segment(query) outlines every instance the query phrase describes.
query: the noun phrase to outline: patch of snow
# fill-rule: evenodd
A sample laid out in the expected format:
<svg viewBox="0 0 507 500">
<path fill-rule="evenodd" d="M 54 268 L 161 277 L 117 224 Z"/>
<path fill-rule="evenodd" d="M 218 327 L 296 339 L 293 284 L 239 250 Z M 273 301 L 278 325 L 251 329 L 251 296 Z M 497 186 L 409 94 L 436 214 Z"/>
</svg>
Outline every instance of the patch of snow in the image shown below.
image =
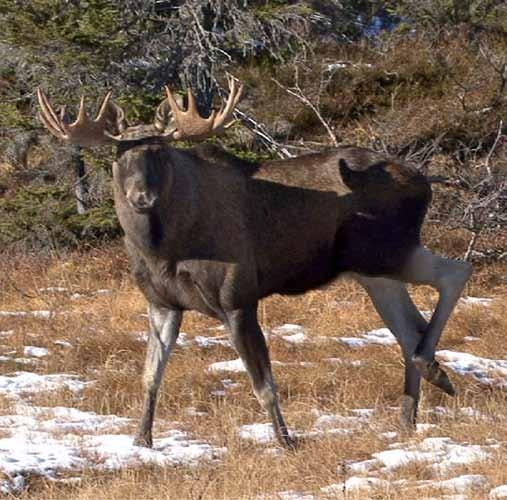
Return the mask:
<svg viewBox="0 0 507 500">
<path fill-rule="evenodd" d="M 215 337 L 197 336 L 193 339 L 197 345 L 202 348 L 209 348 L 214 346 L 219 345 L 226 347 L 231 347 L 231 343 L 228 339 L 221 337 Z"/>
<path fill-rule="evenodd" d="M 170 465 L 195 465 L 198 461 L 217 459 L 225 453 L 227 449 L 214 447 L 204 442 L 189 439 L 187 434 L 178 430 L 170 430 L 167 437 L 154 440 L 153 449 L 135 446 L 131 436 L 127 435 L 114 434 L 95 436 L 91 436 L 84 442 L 89 453 L 93 451 L 102 463 L 101 468 L 112 470 L 143 464 L 153 464 L 161 466 Z"/>
<path fill-rule="evenodd" d="M 367 365 L 367 361 L 365 360 L 350 360 L 338 358 L 327 358 L 324 360 L 333 364 L 337 364 L 354 367 L 359 367 Z"/>
<path fill-rule="evenodd" d="M 77 375 L 65 374 L 58 374 L 40 375 L 35 373 L 22 371 L 0 376 L 0 393 L 12 398 L 17 398 L 26 393 L 35 393 L 53 391 L 62 388 L 66 388 L 74 392 L 79 392 L 92 382 L 84 382 L 80 380 Z"/>
<path fill-rule="evenodd" d="M 40 363 L 40 359 L 28 358 L 21 357 L 17 358 L 13 358 L 10 356 L 1 355 L 0 358 L 0 362 L 12 362 L 24 365 L 29 365 L 34 366 Z"/>
<path fill-rule="evenodd" d="M 380 328 L 363 334 L 359 337 L 337 337 L 336 340 L 353 348 L 360 348 L 371 344 L 378 345 L 391 346 L 397 344 L 397 340 L 388 328 Z"/>
<path fill-rule="evenodd" d="M 498 500 L 507 499 L 507 485 L 502 485 L 492 489 L 489 493 L 488 499 L 492 500 Z"/>
<path fill-rule="evenodd" d="M 50 433 L 60 433 L 93 432 L 117 430 L 130 422 L 130 419 L 113 415 L 100 415 L 93 412 L 85 412 L 74 408 L 60 407 L 34 407 L 24 404 L 18 404 L 16 407 L 16 414 L 0 416 L 0 429 L 5 432 L 10 432 L 42 431 Z"/>
<path fill-rule="evenodd" d="M 479 297 L 467 296 L 459 299 L 458 304 L 458 306 L 482 306 L 487 307 L 491 305 L 494 299 L 490 298 L 485 298 Z"/>
<path fill-rule="evenodd" d="M 277 492 L 276 497 L 281 500 L 314 500 L 317 498 L 313 495 L 308 493 L 292 491 L 283 491 L 278 493 Z"/>
<path fill-rule="evenodd" d="M 441 350 L 436 353 L 441 363 L 447 367 L 461 375 L 470 375 L 480 383 L 488 386 L 503 387 L 507 387 L 507 360 L 497 360 L 485 358 L 462 352 L 447 350 Z"/>
<path fill-rule="evenodd" d="M 209 365 L 208 370 L 210 372 L 219 372 L 223 371 L 236 372 L 238 373 L 243 372 L 247 372 L 241 359 L 238 358 L 233 360 L 228 361 L 216 362 Z"/>
<path fill-rule="evenodd" d="M 293 324 L 283 324 L 283 325 L 276 327 L 271 330 L 271 333 L 275 335 L 292 335 L 302 333 L 304 334 L 304 329 L 301 325 Z"/>
<path fill-rule="evenodd" d="M 56 340 L 52 342 L 54 343 L 52 344 L 65 348 L 71 348 L 74 346 L 69 342 L 61 340 Z"/>
<path fill-rule="evenodd" d="M 62 293 L 67 292 L 70 290 L 68 288 L 55 286 L 49 286 L 51 287 L 39 288 L 36 290 L 39 292 L 43 292 L 58 293 Z"/>
<path fill-rule="evenodd" d="M 346 416 L 330 414 L 322 414 L 319 410 L 315 409 L 311 412 L 317 417 L 312 430 L 308 431 L 294 430 L 289 433 L 296 438 L 309 439 L 319 438 L 331 435 L 349 435 L 361 428 L 366 422 L 369 417 L 365 415 L 351 416 Z M 259 444 L 266 444 L 276 439 L 271 423 L 255 423 L 241 426 L 238 432 L 241 439 L 253 441 Z"/>
<path fill-rule="evenodd" d="M 476 420 L 486 420 L 490 417 L 471 407 L 452 408 L 447 408 L 440 406 L 436 406 L 428 412 L 441 416 L 458 417 L 464 417 Z"/>
<path fill-rule="evenodd" d="M 266 444 L 277 439 L 271 423 L 256 423 L 254 424 L 249 424 L 241 426 L 238 431 L 238 436 L 242 439 L 253 441 L 259 444 Z"/>
<path fill-rule="evenodd" d="M 226 393 L 225 390 L 213 390 L 212 392 L 211 390 L 211 395 L 219 397 L 225 397 Z"/>
<path fill-rule="evenodd" d="M 49 352 L 47 348 L 38 347 L 32 346 L 25 346 L 23 352 L 24 356 L 30 356 L 38 358 L 40 358 L 48 356 Z"/>
<path fill-rule="evenodd" d="M 350 68 L 362 68 L 360 67 L 368 68 L 372 68 L 373 66 L 372 64 L 368 63 L 356 63 L 349 61 L 337 61 L 339 62 L 329 63 L 327 64 L 325 70 L 328 72 L 334 72 L 341 69 Z"/>
<path fill-rule="evenodd" d="M 342 428 L 356 428 L 364 423 L 363 419 L 359 417 L 348 416 L 334 415 L 333 414 L 329 415 L 324 414 L 318 417 L 313 425 L 317 429 L 324 429 L 337 428 L 338 426 Z"/>
<path fill-rule="evenodd" d="M 432 486 L 435 486 L 448 493 L 465 494 L 472 490 L 483 490 L 488 484 L 488 480 L 484 475 L 462 475 L 458 477 L 446 480 L 440 481 L 436 483 L 432 482 Z"/>
<path fill-rule="evenodd" d="M 447 437 L 425 438 L 421 443 L 410 443 L 402 447 L 399 443 L 392 445 L 390 449 L 372 454 L 373 459 L 355 463 L 349 465 L 349 469 L 355 473 L 371 472 L 376 469 L 382 472 L 388 472 L 413 463 L 417 463 L 430 468 L 442 474 L 447 472 L 453 468 L 484 460 L 488 457 L 491 449 L 497 447 L 497 445 L 484 446 L 468 444 L 457 444 Z"/>
<path fill-rule="evenodd" d="M 180 332 L 177 339 L 176 344 L 177 345 L 181 347 L 185 347 L 189 344 L 188 335 L 188 334 L 184 332 Z"/>
<path fill-rule="evenodd" d="M 0 337 L 8 337 L 13 335 L 14 334 L 14 330 L 3 330 L 5 331 L 0 331 Z"/>
<path fill-rule="evenodd" d="M 436 424 L 424 423 L 417 423 L 416 426 L 416 432 L 419 433 L 423 433 L 430 430 L 437 428 L 437 426 Z"/>
<path fill-rule="evenodd" d="M 27 317 L 29 316 L 37 318 L 45 319 L 49 319 L 55 316 L 57 314 L 53 311 L 47 310 L 35 310 L 33 311 L 0 311 L 0 316 L 7 317 Z"/>
<path fill-rule="evenodd" d="M 304 333 L 300 332 L 301 333 L 297 333 L 290 335 L 283 335 L 281 338 L 285 341 L 291 344 L 302 344 L 308 341 L 308 338 Z"/>
<path fill-rule="evenodd" d="M 17 477 L 22 474 L 33 473 L 54 480 L 60 471 L 79 470 L 85 468 L 108 469 L 116 469 L 144 464 L 168 465 L 179 464 L 194 465 L 198 460 L 213 459 L 222 456 L 226 450 L 214 447 L 204 442 L 190 439 L 187 434 L 178 430 L 168 431 L 165 437 L 155 440 L 153 450 L 134 446 L 132 436 L 125 434 L 110 434 L 122 430 L 132 420 L 114 415 L 99 415 L 93 412 L 86 412 L 71 408 L 61 407 L 34 407 L 24 404 L 17 404 L 15 408 L 16 414 L 0 416 L 0 430 L 5 437 L 0 439 L 0 471 L 9 476 L 11 480 L 0 483 L 0 492 L 14 492 L 17 488 L 22 490 L 24 483 Z"/>
<path fill-rule="evenodd" d="M 433 314 L 433 311 L 423 310 L 425 311 L 420 311 L 420 312 L 424 319 L 427 319 L 425 320 L 430 321 Z"/>
<path fill-rule="evenodd" d="M 221 380 L 221 382 L 226 389 L 233 389 L 241 386 L 241 384 L 233 381 L 230 379 L 223 379 L 225 380 Z"/>
<path fill-rule="evenodd" d="M 7 480 L 0 482 L 0 492 L 6 495 L 13 496 L 22 492 L 25 486 L 25 478 L 21 475 L 16 475 L 13 477 L 11 477 Z"/>
<path fill-rule="evenodd" d="M 473 342 L 481 340 L 479 337 L 470 336 L 467 336 L 463 337 L 463 340 L 471 342 Z"/>
<path fill-rule="evenodd" d="M 385 490 L 389 488 L 390 484 L 388 481 L 373 477 L 360 477 L 354 476 L 347 479 L 344 483 L 334 484 L 320 489 L 325 495 L 341 495 L 344 493 L 350 493 L 355 494 L 360 493 L 362 494 L 373 493 L 377 490 Z"/>
<path fill-rule="evenodd" d="M 283 324 L 283 325 L 273 328 L 270 333 L 274 335 L 280 336 L 283 340 L 291 344 L 302 344 L 310 341 L 305 333 L 304 329 L 301 325 L 291 324 Z"/>
<path fill-rule="evenodd" d="M 341 343 L 347 345 L 348 347 L 355 348 L 361 348 L 367 345 L 368 343 L 365 339 L 361 338 L 353 337 L 340 337 L 336 339 Z"/>
<path fill-rule="evenodd" d="M 379 464 L 379 461 L 376 459 L 370 459 L 348 464 L 347 465 L 347 471 L 351 472 L 355 474 L 364 474 L 374 470 Z"/>
<path fill-rule="evenodd" d="M 358 409 L 350 409 L 351 413 L 358 415 L 359 417 L 363 419 L 367 419 L 371 417 L 375 411 L 374 409 L 370 408 L 360 408 Z"/>
<path fill-rule="evenodd" d="M 382 431 L 381 436 L 388 440 L 392 440 L 396 438 L 398 435 L 398 433 L 393 431 L 386 431 L 388 432 L 383 432 Z"/>
</svg>

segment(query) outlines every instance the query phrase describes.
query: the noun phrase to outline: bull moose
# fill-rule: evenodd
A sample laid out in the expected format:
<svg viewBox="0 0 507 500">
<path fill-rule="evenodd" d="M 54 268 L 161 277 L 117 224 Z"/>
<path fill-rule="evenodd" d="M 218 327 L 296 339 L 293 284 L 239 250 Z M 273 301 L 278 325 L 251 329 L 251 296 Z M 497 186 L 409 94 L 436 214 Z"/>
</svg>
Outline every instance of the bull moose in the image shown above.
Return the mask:
<svg viewBox="0 0 507 500">
<path fill-rule="evenodd" d="M 153 125 L 129 127 L 123 111 L 107 93 L 94 120 L 87 115 L 82 97 L 77 119 L 70 124 L 63 109 L 58 116 L 41 88 L 37 90 L 41 120 L 49 131 L 59 139 L 85 147 L 114 144 L 117 151 L 113 169 L 115 208 L 122 227 L 134 279 L 148 301 L 150 331 L 144 373 L 144 408 L 134 443 L 144 446 L 152 446 L 152 428 L 157 395 L 167 361 L 177 339 L 184 310 L 195 310 L 223 321 L 229 332 L 231 341 L 247 369 L 256 396 L 270 416 L 278 441 L 287 447 L 293 444 L 281 412 L 265 340 L 256 316 L 259 300 L 274 293 L 299 294 L 327 283 L 347 273 L 366 289 L 375 307 L 400 344 L 405 362 L 405 380 L 400 422 L 407 427 L 415 426 L 421 376 L 447 393 L 455 393 L 451 383 L 434 358 L 440 336 L 472 271 L 469 263 L 436 256 L 421 245 L 420 230 L 432 195 L 429 181 L 415 168 L 365 148 L 347 146 L 289 159 L 254 163 L 241 160 L 214 145 L 203 144 L 186 150 L 171 146 L 171 141 L 181 139 L 198 141 L 223 132 L 231 125 L 233 112 L 241 96 L 242 87 L 230 78 L 228 102 L 218 111 L 213 110 L 207 119 L 199 115 L 193 95 L 189 89 L 187 110 L 182 109 L 167 86 L 166 97 L 157 110 Z M 406 283 L 432 285 L 439 293 L 438 303 L 428 323 L 408 295 Z"/>
</svg>

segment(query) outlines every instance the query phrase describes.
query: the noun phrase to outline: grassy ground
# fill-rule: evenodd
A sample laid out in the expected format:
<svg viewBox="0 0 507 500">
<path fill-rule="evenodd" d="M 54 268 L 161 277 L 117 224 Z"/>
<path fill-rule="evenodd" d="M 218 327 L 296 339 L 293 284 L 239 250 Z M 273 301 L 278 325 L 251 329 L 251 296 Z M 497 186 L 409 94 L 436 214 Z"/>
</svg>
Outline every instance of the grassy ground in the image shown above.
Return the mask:
<svg viewBox="0 0 507 500">
<path fill-rule="evenodd" d="M 276 493 L 286 491 L 309 492 L 317 498 L 341 498 L 341 491 L 326 495 L 319 489 L 348 479 L 347 463 L 371 458 L 372 453 L 387 449 L 390 441 L 381 433 L 399 430 L 397 406 L 402 393 L 403 365 L 398 347 L 372 346 L 354 349 L 330 340 L 292 346 L 278 336 L 270 336 L 271 359 L 287 364 L 274 367 L 285 417 L 291 428 L 310 431 L 318 413 L 349 415 L 351 409 L 374 408 L 376 413 L 358 433 L 303 440 L 297 452 L 271 452 L 273 445 L 257 444 L 238 438 L 238 426 L 267 420 L 252 394 L 245 373 L 211 374 L 205 369 L 213 362 L 237 358 L 228 347 L 218 346 L 205 350 L 193 344 L 174 350 L 160 394 L 155 431 L 175 427 L 228 450 L 220 461 L 191 467 L 144 467 L 111 473 L 86 470 L 79 474 L 83 480 L 77 485 L 62 484 L 32 475 L 21 498 L 68 499 L 219 499 L 282 498 Z M 51 354 L 35 367 L 25 369 L 45 373 L 75 373 L 95 382 L 78 395 L 65 390 L 33 396 L 30 402 L 42 406 L 67 406 L 103 414 L 115 414 L 135 419 L 141 414 L 141 374 L 145 348 L 137 333 L 147 330 L 146 302 L 130 280 L 121 246 L 63 257 L 2 257 L 0 283 L 0 311 L 50 310 L 55 314 L 49 319 L 28 316 L 0 317 L 0 331 L 13 330 L 14 334 L 3 340 L 0 354 L 28 345 L 48 347 Z M 505 391 L 486 388 L 471 378 L 449 372 L 459 394 L 453 400 L 424 383 L 420 421 L 437 425 L 412 438 L 415 444 L 430 436 L 446 436 L 458 443 L 488 444 L 495 440 L 499 445 L 487 459 L 457 468 L 449 478 L 464 474 L 483 474 L 489 482 L 488 488 L 468 493 L 466 498 L 485 498 L 489 489 L 507 482 L 506 427 L 507 408 Z M 353 282 L 340 281 L 325 289 L 294 298 L 276 296 L 262 302 L 259 318 L 265 331 L 288 322 L 302 325 L 309 337 L 354 336 L 382 325 L 364 292 Z M 493 265 L 476 272 L 465 295 L 496 297 L 491 307 L 464 307 L 454 314 L 438 348 L 466 352 L 492 359 L 507 358 L 506 288 L 499 277 L 506 274 L 505 266 Z M 390 485 L 369 493 L 349 493 L 347 498 L 415 498 L 396 480 L 440 479 L 425 466 L 412 464 L 378 476 L 388 480 Z M 217 323 L 196 313 L 186 313 L 182 329 L 190 339 L 197 335 L 217 335 Z M 420 309 L 431 309 L 438 297 L 430 288 L 420 287 L 412 291 Z M 473 407 L 488 418 L 467 418 L 457 410 L 462 407 Z M 223 389 L 222 379 L 229 378 L 240 384 L 219 397 L 212 392 Z M 416 495 L 441 498 L 442 492 L 435 483 Z M 13 362 L 0 363 L 1 375 L 21 369 Z M 333 363 L 326 360 L 331 357 L 346 360 L 364 360 L 365 364 Z M 9 414 L 13 402 L 3 397 L 0 407 L 2 414 Z M 437 404 L 450 410 L 442 417 L 430 411 Z M 54 345 L 55 340 L 72 343 L 72 349 Z M 40 290 L 49 287 L 63 287 L 67 291 L 53 292 Z M 206 415 L 189 415 L 189 406 Z M 478 337 L 478 341 L 466 342 L 464 336 Z M 111 292 L 96 293 L 103 288 Z"/>
</svg>

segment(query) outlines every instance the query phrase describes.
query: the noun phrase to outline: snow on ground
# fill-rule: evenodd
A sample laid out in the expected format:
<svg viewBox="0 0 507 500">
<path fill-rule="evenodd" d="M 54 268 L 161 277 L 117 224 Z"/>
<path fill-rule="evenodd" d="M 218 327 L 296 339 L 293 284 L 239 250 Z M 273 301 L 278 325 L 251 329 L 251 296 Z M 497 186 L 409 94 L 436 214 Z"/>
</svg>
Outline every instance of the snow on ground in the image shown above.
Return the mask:
<svg viewBox="0 0 507 500">
<path fill-rule="evenodd" d="M 48 349 L 40 347 L 30 346 L 25 346 L 23 352 L 25 357 L 26 356 L 30 356 L 38 358 L 46 357 L 49 353 Z"/>
<path fill-rule="evenodd" d="M 359 337 L 337 337 L 336 340 L 350 347 L 359 348 L 372 344 L 389 346 L 397 344 L 397 340 L 388 328 L 381 328 L 364 333 Z"/>
<path fill-rule="evenodd" d="M 77 375 L 60 373 L 56 374 L 41 375 L 31 372 L 21 371 L 6 375 L 0 375 L 0 393 L 6 396 L 14 399 L 18 399 L 23 395 L 29 393 L 36 393 L 54 391 L 63 388 L 76 392 L 82 391 L 85 387 L 94 382 L 83 382 Z"/>
<path fill-rule="evenodd" d="M 361 409 L 355 412 L 353 416 L 344 416 L 340 415 L 323 413 L 316 409 L 311 412 L 316 418 L 313 427 L 310 431 L 293 430 L 289 432 L 294 437 L 302 439 L 311 439 L 333 435 L 348 435 L 365 426 L 374 410 L 368 409 Z M 273 443 L 276 439 L 271 423 L 255 423 L 241 426 L 238 431 L 238 434 L 241 439 L 252 441 L 258 444 L 264 444 Z"/>
<path fill-rule="evenodd" d="M 219 345 L 226 347 L 232 347 L 230 342 L 227 338 L 223 337 L 217 337 L 195 336 L 194 341 L 199 347 L 204 348 L 209 348 L 214 346 Z"/>
<path fill-rule="evenodd" d="M 394 443 L 386 450 L 372 454 L 372 459 L 353 463 L 348 466 L 349 471 L 353 473 L 390 473 L 401 467 L 412 464 L 416 464 L 440 475 L 450 473 L 454 467 L 468 465 L 474 462 L 486 460 L 494 450 L 498 449 L 499 445 L 495 444 L 485 445 L 463 444 L 454 442 L 450 437 L 429 437 L 420 442 Z"/>
<path fill-rule="evenodd" d="M 467 296 L 459 299 L 458 303 L 458 307 L 460 306 L 464 307 L 469 306 L 483 306 L 487 307 L 491 305 L 492 304 L 494 299 L 490 298 L 475 297 L 471 296 Z"/>
<path fill-rule="evenodd" d="M 435 488 L 443 492 L 451 494 L 465 494 L 475 490 L 483 490 L 487 487 L 489 482 L 485 476 L 477 474 L 468 474 L 445 480 L 440 481 L 428 480 L 424 480 L 418 481 L 410 486 L 420 489 L 430 487 Z"/>
<path fill-rule="evenodd" d="M 220 458 L 227 451 L 191 437 L 176 428 L 159 431 L 152 450 L 134 446 L 132 440 L 132 420 L 114 415 L 100 415 L 71 408 L 30 406 L 28 398 L 32 394 L 64 388 L 76 392 L 82 391 L 91 382 L 81 380 L 77 375 L 61 373 L 45 375 L 20 371 L 0 376 L 0 393 L 13 400 L 11 414 L 0 416 L 0 470 L 11 479 L 0 482 L 0 493 L 14 494 L 24 488 L 24 475 L 30 473 L 39 474 L 53 480 L 65 479 L 61 475 L 78 474 L 83 468 L 114 469 L 145 464 L 172 465 L 193 465 L 199 461 Z M 394 486 L 422 490 L 430 486 L 446 494 L 464 495 L 473 490 L 483 490 L 488 487 L 488 480 L 479 474 L 451 477 L 454 468 L 485 460 L 500 446 L 495 443 L 483 445 L 458 443 L 447 437 L 431 437 L 422 440 L 418 437 L 407 442 L 390 444 L 386 450 L 373 453 L 370 459 L 351 463 L 347 468 L 349 477 L 343 482 L 321 488 L 321 494 L 340 498 L 344 491 L 368 495 Z M 503 387 L 507 385 L 507 361 L 488 359 L 453 351 L 438 351 L 438 359 L 442 364 L 463 375 L 471 375 L 481 383 Z M 296 430 L 291 433 L 297 438 L 325 438 L 331 435 L 350 435 L 372 424 L 373 409 L 350 410 L 349 415 L 328 414 L 313 409 L 314 423 L 309 431 Z M 390 346 L 398 343 L 387 327 L 370 331 L 355 337 L 308 337 L 301 325 L 285 324 L 269 332 L 288 343 L 296 345 L 324 340 L 338 342 L 355 348 L 373 344 Z M 239 438 L 266 445 L 276 440 L 270 423 L 242 425 L 238 430 Z M 390 477 L 399 467 L 414 463 L 436 477 L 439 481 L 389 481 L 378 476 Z M 225 336 L 197 336 L 192 338 L 181 332 L 178 342 L 180 346 L 196 345 L 203 348 L 218 346 L 232 347 Z M 15 351 L 0 356 L 0 361 L 15 361 L 21 363 L 37 363 L 52 353 L 46 348 L 25 345 L 23 352 L 24 358 L 13 358 Z M 231 372 L 246 372 L 241 359 L 213 363 L 207 368 L 210 373 Z M 54 317 L 54 311 L 0 311 L 0 316 L 8 317 L 27 316 L 46 319 Z M 310 500 L 317 497 L 307 492 L 285 491 L 276 494 L 276 498 L 287 500 Z M 468 297 L 459 300 L 462 307 L 491 305 L 491 299 Z M 478 419 L 489 418 L 468 407 L 454 410 L 453 415 Z M 507 498 L 507 485 L 491 490 L 490 499 Z M 222 379 L 220 394 L 239 385 L 230 379 Z M 397 432 L 381 432 L 389 442 L 398 438 Z M 435 428 L 434 424 L 418 424 L 418 433 Z M 69 342 L 56 340 L 52 344 L 63 348 L 73 348 Z M 433 410 L 436 415 L 450 415 L 450 410 L 438 407 Z M 188 407 L 188 415 L 197 417 L 207 414 Z M 273 361 L 273 365 L 291 366 L 304 364 Z M 70 292 L 66 289 L 40 289 L 51 293 Z M 331 363 L 351 363 L 337 358 L 322 360 Z M 9 337 L 14 331 L 0 331 L 0 337 Z M 362 366 L 366 361 L 354 360 L 354 366 Z M 145 338 L 147 333 L 139 333 L 140 338 Z M 91 295 L 103 294 L 100 290 Z M 338 478 L 343 475 L 337 470 Z"/>
<path fill-rule="evenodd" d="M 245 372 L 246 374 L 246 369 L 241 359 L 242 358 L 237 358 L 233 360 L 222 361 L 213 363 L 209 365 L 207 370 L 212 373 L 216 373 L 224 371 L 226 372 L 241 373 Z M 311 367 L 316 365 L 312 362 L 298 362 L 288 363 L 282 362 L 275 360 L 271 360 L 271 366 L 296 367 Z"/>
<path fill-rule="evenodd" d="M 70 342 L 61 340 L 56 340 L 52 342 L 54 345 L 65 348 L 72 348 L 73 346 Z"/>
<path fill-rule="evenodd" d="M 498 360 L 484 358 L 467 353 L 448 350 L 441 350 L 436 353 L 437 357 L 441 364 L 461 375 L 469 375 L 482 384 L 489 386 L 500 387 L 507 387 L 507 360 L 502 359 Z"/>
<path fill-rule="evenodd" d="M 7 317 L 32 317 L 40 319 L 49 319 L 53 318 L 56 314 L 54 311 L 46 310 L 35 310 L 33 311 L 0 311 L 0 316 Z"/>
<path fill-rule="evenodd" d="M 52 294 L 63 293 L 67 294 L 71 293 L 70 297 L 72 301 L 73 300 L 90 297 L 91 296 L 101 296 L 108 295 L 112 293 L 112 291 L 108 289 L 100 289 L 90 292 L 86 291 L 80 292 L 72 292 L 69 288 L 57 286 L 46 287 L 38 288 L 37 291 L 41 293 L 47 293 Z"/>
<path fill-rule="evenodd" d="M 173 429 L 159 432 L 160 438 L 155 440 L 153 450 L 134 446 L 130 419 L 113 415 L 101 415 L 72 408 L 31 406 L 23 396 L 65 387 L 73 391 L 81 391 L 89 382 L 82 382 L 76 375 L 62 374 L 40 375 L 28 372 L 17 372 L 9 375 L 0 376 L 0 392 L 16 401 L 10 414 L 0 416 L 0 470 L 11 479 L 0 482 L 0 493 L 12 494 L 22 490 L 24 484 L 23 475 L 29 473 L 41 475 L 50 479 L 59 479 L 62 473 L 81 470 L 85 468 L 114 469 L 145 464 L 170 465 L 195 465 L 198 461 L 219 458 L 226 450 L 191 438 L 184 432 Z"/>
<path fill-rule="evenodd" d="M 224 371 L 233 372 L 237 373 L 246 372 L 246 369 L 241 359 L 237 357 L 237 359 L 226 361 L 216 362 L 209 365 L 208 370 L 210 372 L 219 372 Z"/>
<path fill-rule="evenodd" d="M 271 334 L 277 336 L 281 337 L 284 341 L 290 344 L 303 344 L 311 341 L 306 335 L 302 326 L 294 324 L 284 324 L 271 330 Z"/>
<path fill-rule="evenodd" d="M 501 485 L 491 490 L 489 494 L 489 499 L 492 500 L 496 500 L 507 499 L 507 485 Z"/>
<path fill-rule="evenodd" d="M 174 429 L 162 433 L 163 437 L 155 439 L 153 449 L 134 446 L 132 434 L 124 432 L 130 428 L 131 420 L 113 415 L 100 415 L 69 408 L 32 407 L 22 404 L 17 406 L 15 414 L 0 417 L 0 430 L 5 437 L 0 439 L 0 470 L 13 479 L 9 482 L 1 484 L 4 490 L 13 489 L 15 485 L 11 483 L 21 474 L 34 473 L 53 479 L 59 478 L 62 472 L 77 471 L 85 468 L 114 469 L 145 464 L 168 465 L 194 465 L 200 460 L 217 459 L 225 453 L 226 449 L 214 447 L 204 442 L 192 439 L 185 433 Z"/>
</svg>

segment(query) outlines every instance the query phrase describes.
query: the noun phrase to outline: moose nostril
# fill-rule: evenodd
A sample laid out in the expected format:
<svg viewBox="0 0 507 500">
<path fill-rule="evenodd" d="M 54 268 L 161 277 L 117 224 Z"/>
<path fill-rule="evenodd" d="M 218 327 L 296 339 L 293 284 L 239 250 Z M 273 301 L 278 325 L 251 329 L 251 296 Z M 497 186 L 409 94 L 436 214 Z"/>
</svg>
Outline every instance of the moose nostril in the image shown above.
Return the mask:
<svg viewBox="0 0 507 500">
<path fill-rule="evenodd" d="M 147 195 L 143 192 L 139 192 L 137 198 L 137 204 L 142 205 L 147 205 L 147 199 L 148 201 Z"/>
<path fill-rule="evenodd" d="M 150 194 L 144 191 L 140 191 L 138 192 L 127 194 L 127 198 L 132 206 L 137 209 L 150 209 L 155 205 L 157 201 L 157 197 Z"/>
</svg>

